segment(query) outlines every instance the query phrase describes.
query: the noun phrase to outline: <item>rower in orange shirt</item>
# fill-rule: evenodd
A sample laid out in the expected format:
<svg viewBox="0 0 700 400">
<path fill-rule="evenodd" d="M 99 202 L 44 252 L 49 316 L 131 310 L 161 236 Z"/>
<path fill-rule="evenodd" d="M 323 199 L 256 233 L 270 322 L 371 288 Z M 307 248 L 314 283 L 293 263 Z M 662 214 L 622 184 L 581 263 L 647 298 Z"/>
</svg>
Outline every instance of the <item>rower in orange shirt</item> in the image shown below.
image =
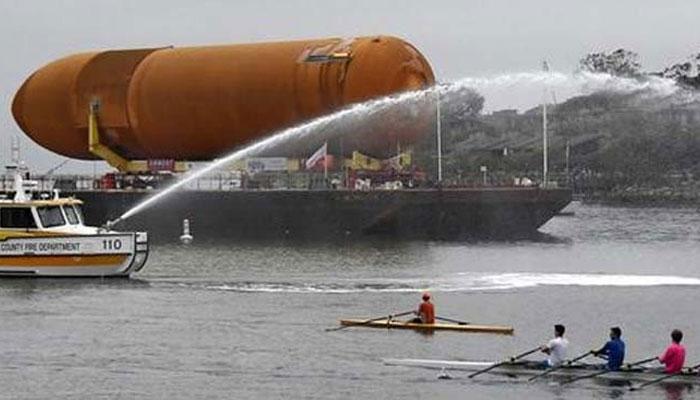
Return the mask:
<svg viewBox="0 0 700 400">
<path fill-rule="evenodd" d="M 415 323 L 433 324 L 435 321 L 435 310 L 434 306 L 430 301 L 431 297 L 429 293 L 425 292 L 422 296 L 423 302 L 419 306 L 418 310 L 414 313 L 418 316 L 411 321 Z"/>
</svg>

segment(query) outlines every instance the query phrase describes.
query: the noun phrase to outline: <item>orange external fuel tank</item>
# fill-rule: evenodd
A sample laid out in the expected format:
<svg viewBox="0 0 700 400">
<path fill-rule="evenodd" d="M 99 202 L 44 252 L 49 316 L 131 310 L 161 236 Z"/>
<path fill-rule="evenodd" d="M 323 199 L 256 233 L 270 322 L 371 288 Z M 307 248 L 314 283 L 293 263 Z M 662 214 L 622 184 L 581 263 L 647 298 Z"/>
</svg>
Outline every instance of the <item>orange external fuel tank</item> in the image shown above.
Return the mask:
<svg viewBox="0 0 700 400">
<path fill-rule="evenodd" d="M 88 148 L 88 115 L 91 102 L 99 104 L 98 121 L 102 142 L 127 159 L 152 159 L 207 160 L 215 158 L 238 146 L 351 104 L 400 92 L 425 88 L 434 84 L 434 75 L 426 59 L 409 43 L 394 37 L 378 36 L 349 39 L 330 39 L 201 47 L 113 50 L 73 55 L 53 62 L 36 71 L 25 81 L 14 98 L 11 112 L 21 129 L 43 147 L 69 157 L 95 160 Z M 422 133 L 419 129 L 403 129 L 392 134 L 409 143 Z M 370 146 L 395 146 L 396 139 L 372 142 Z"/>
</svg>

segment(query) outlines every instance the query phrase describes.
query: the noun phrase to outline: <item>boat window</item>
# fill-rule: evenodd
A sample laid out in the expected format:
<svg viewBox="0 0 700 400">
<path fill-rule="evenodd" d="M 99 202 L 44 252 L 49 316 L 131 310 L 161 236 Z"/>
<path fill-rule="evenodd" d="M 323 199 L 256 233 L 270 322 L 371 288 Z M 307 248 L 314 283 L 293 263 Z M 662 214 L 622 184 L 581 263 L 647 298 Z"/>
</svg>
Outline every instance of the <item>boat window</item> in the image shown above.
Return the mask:
<svg viewBox="0 0 700 400">
<path fill-rule="evenodd" d="M 60 207 L 61 206 L 49 206 L 47 207 L 38 207 L 37 210 L 41 224 L 46 228 L 58 226 L 66 224 Z"/>
<path fill-rule="evenodd" d="M 74 210 L 79 219 L 79 220 L 80 223 L 84 223 L 85 219 L 84 220 L 84 215 L 82 211 L 82 207 L 79 205 L 75 204 L 71 206 Z"/>
<path fill-rule="evenodd" d="M 77 214 L 74 208 L 70 205 L 67 205 L 63 207 L 63 208 L 69 223 L 73 225 L 79 224 L 79 219 Z"/>
<path fill-rule="evenodd" d="M 0 208 L 0 227 L 7 228 L 20 228 L 24 229 L 29 228 L 37 228 L 36 224 L 30 208 L 7 207 L 9 208 Z"/>
</svg>

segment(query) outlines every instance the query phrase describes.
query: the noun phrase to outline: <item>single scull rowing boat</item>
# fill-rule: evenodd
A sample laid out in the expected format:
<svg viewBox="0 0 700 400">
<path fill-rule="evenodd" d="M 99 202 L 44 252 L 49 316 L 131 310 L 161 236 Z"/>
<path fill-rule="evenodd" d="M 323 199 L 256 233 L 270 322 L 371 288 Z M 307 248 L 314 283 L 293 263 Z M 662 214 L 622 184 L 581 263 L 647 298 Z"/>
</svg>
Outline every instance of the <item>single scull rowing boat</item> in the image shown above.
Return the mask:
<svg viewBox="0 0 700 400">
<path fill-rule="evenodd" d="M 463 332 L 490 333 L 504 334 L 511 335 L 514 331 L 513 327 L 507 326 L 467 324 L 454 324 L 442 323 L 426 324 L 385 319 L 381 320 L 376 320 L 369 322 L 365 319 L 341 319 L 340 324 L 344 326 L 351 326 L 396 329 L 407 329 L 423 331 L 434 331 L 441 330 Z"/>
</svg>

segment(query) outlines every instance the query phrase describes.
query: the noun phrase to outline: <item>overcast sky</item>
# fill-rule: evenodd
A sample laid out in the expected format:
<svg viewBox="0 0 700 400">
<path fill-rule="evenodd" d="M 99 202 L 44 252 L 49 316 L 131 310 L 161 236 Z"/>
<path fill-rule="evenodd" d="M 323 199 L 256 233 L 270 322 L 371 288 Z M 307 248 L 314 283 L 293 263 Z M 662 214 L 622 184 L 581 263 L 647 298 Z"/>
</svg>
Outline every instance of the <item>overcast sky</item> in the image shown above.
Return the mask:
<svg viewBox="0 0 700 400">
<path fill-rule="evenodd" d="M 578 1 L 556 0 L 443 0 L 421 1 L 358 0 L 350 1 L 313 0 L 247 1 L 225 0 L 45 0 L 0 0 L 0 48 L 3 56 L 0 62 L 0 164 L 8 163 L 10 156 L 10 136 L 21 137 L 23 157 L 38 171 L 44 171 L 63 160 L 32 143 L 17 127 L 10 113 L 10 104 L 16 90 L 33 71 L 56 58 L 85 50 L 173 45 L 181 46 L 279 40 L 384 34 L 399 36 L 414 44 L 430 61 L 438 79 L 445 81 L 468 77 L 537 70 L 545 58 L 555 70 L 569 72 L 575 69 L 579 58 L 591 51 L 611 50 L 622 47 L 638 52 L 645 70 L 657 70 L 700 50 L 700 0 L 592 0 Z M 538 96 L 517 91 L 517 95 L 486 99 L 488 109 L 521 107 Z M 69 162 L 61 172 L 91 169 L 90 163 Z"/>
</svg>

